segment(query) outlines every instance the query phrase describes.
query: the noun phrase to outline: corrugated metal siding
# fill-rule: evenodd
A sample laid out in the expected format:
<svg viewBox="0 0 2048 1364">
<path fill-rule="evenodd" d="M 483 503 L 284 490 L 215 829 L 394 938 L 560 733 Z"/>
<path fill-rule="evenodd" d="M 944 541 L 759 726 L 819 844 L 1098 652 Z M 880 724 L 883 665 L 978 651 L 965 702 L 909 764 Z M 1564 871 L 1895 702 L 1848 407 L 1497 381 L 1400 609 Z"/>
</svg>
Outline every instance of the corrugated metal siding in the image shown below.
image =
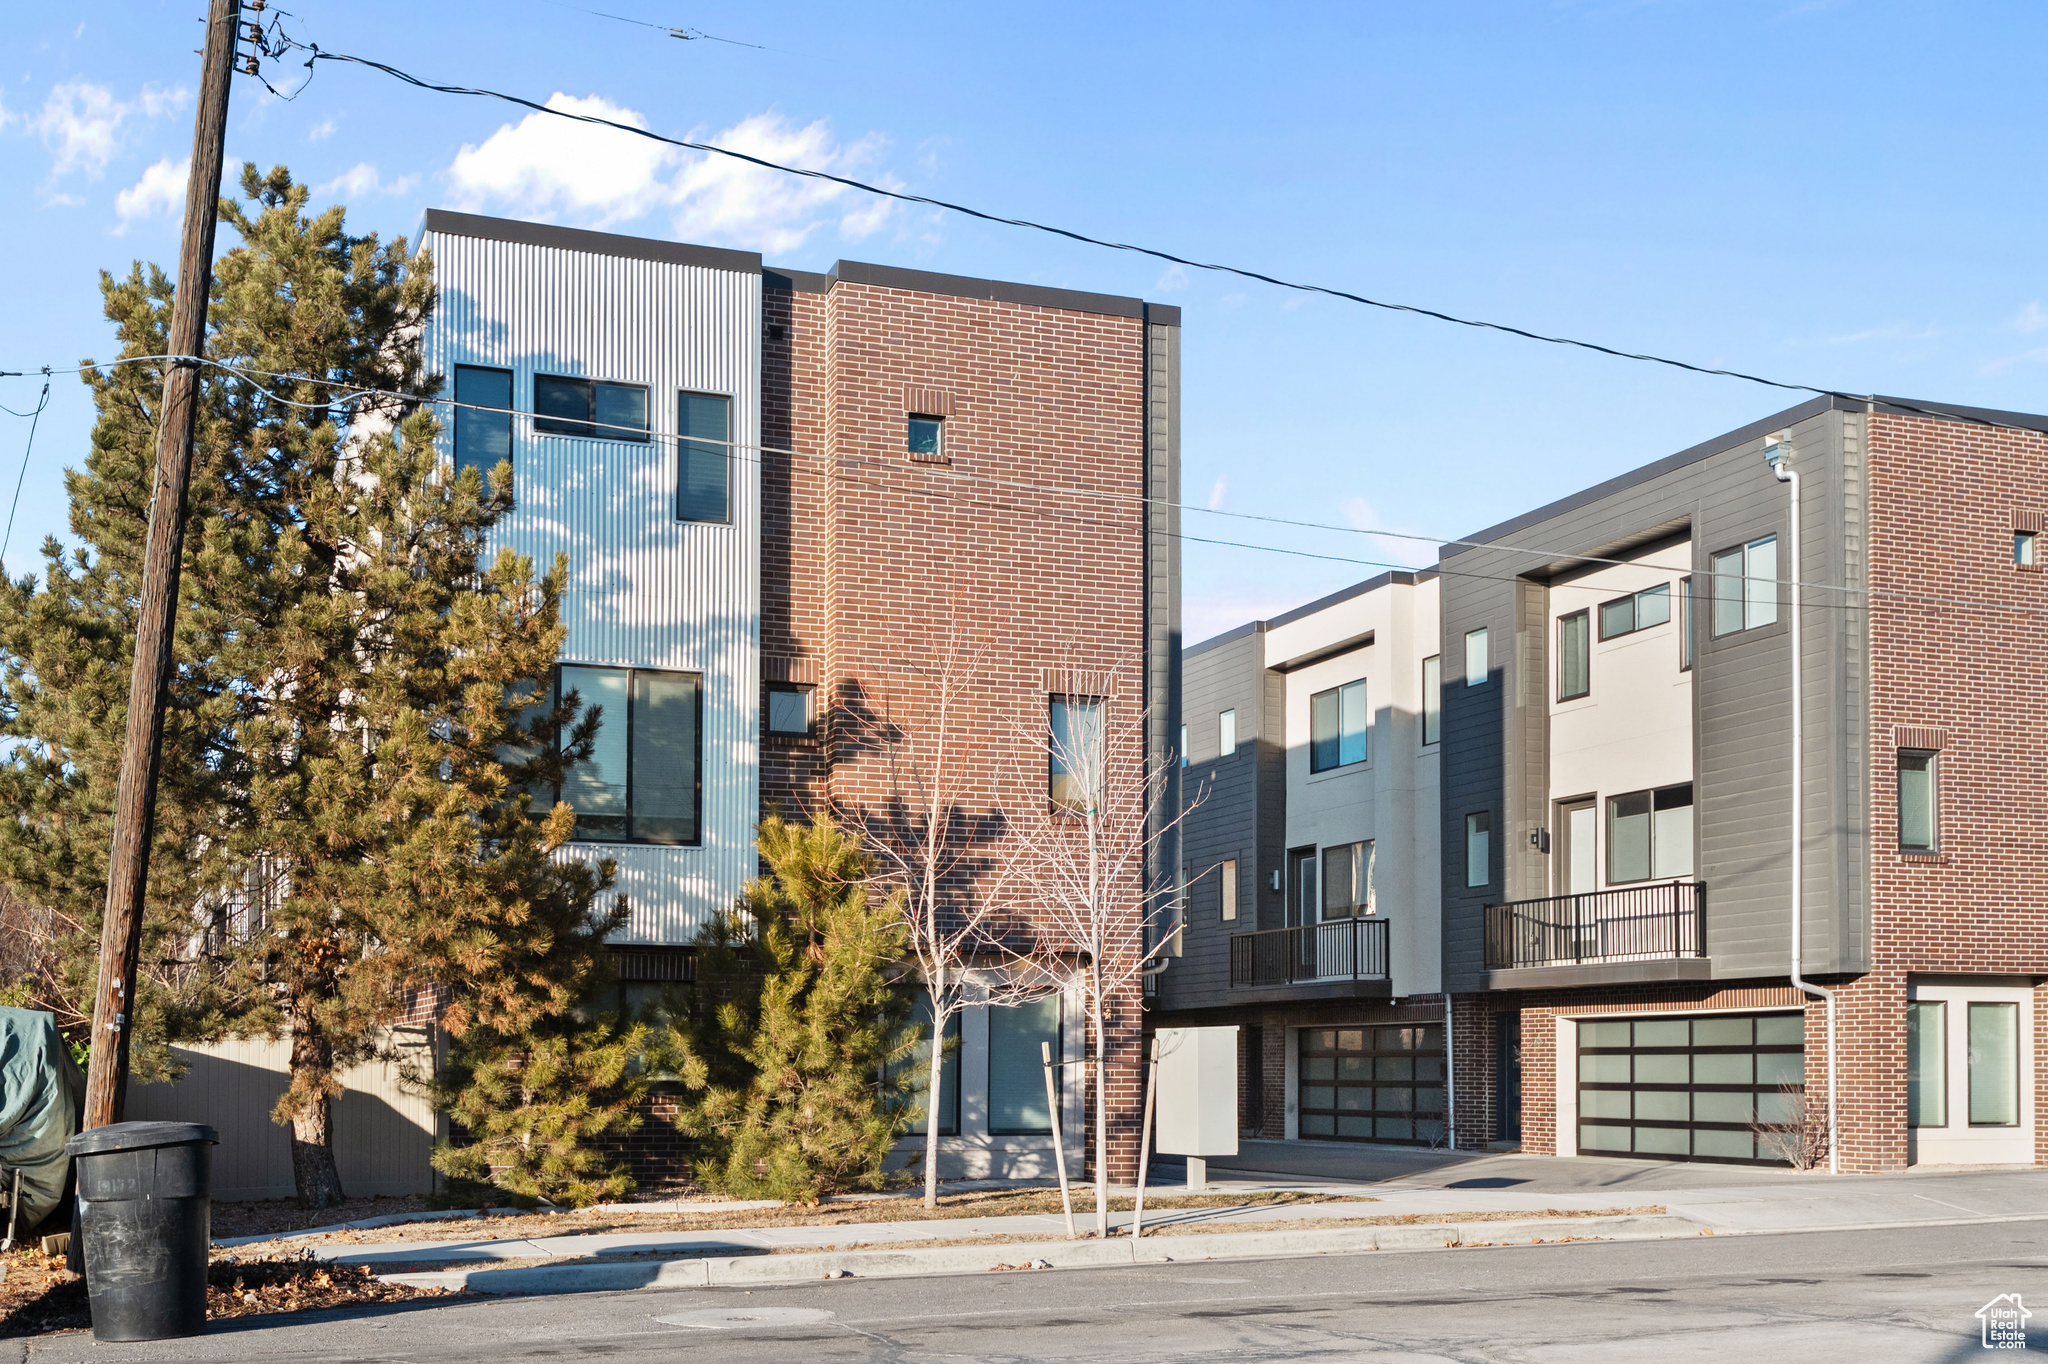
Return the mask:
<svg viewBox="0 0 2048 1364">
<path fill-rule="evenodd" d="M 518 506 L 499 526 L 494 543 L 533 557 L 539 570 L 564 554 L 570 569 L 565 660 L 703 672 L 702 847 L 588 845 L 589 853 L 614 857 L 634 914 L 618 942 L 687 943 L 712 911 L 731 902 L 756 865 L 751 836 L 758 814 L 760 275 L 430 233 L 441 303 L 428 334 L 428 362 L 447 376 L 458 362 L 512 368 L 516 407 L 530 413 L 536 372 L 648 385 L 653 439 L 649 444 L 534 434 L 526 421 L 515 421 L 514 460 Z M 677 393 L 685 391 L 732 396 L 732 522 L 727 526 L 675 521 Z"/>
</svg>

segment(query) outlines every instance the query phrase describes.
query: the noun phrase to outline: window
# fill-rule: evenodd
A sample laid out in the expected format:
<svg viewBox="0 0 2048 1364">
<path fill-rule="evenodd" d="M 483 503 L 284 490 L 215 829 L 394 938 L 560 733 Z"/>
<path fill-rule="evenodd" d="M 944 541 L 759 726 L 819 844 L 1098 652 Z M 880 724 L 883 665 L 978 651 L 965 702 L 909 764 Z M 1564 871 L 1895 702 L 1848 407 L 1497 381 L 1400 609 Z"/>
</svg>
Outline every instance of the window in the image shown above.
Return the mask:
<svg viewBox="0 0 2048 1364">
<path fill-rule="evenodd" d="M 1235 921 L 1238 915 L 1238 864 L 1236 859 L 1224 859 L 1219 866 L 1219 893 L 1222 921 Z"/>
<path fill-rule="evenodd" d="M 1671 617 L 1670 588 L 1668 583 L 1659 585 L 1600 605 L 1600 636 L 1603 641 L 1656 625 L 1667 623 Z"/>
<path fill-rule="evenodd" d="M 1219 731 L 1219 756 L 1232 756 L 1237 748 L 1236 712 L 1232 709 L 1221 712 L 1218 719 Z"/>
<path fill-rule="evenodd" d="M 576 692 L 586 712 L 602 707 L 592 758 L 571 768 L 556 795 L 577 813 L 576 839 L 583 841 L 695 844 L 699 842 L 702 682 L 699 674 L 562 664 L 557 671 L 557 698 Z"/>
<path fill-rule="evenodd" d="M 1560 618 L 1558 622 L 1559 639 L 1558 652 L 1558 700 L 1565 701 L 1587 696 L 1590 691 L 1589 612 L 1582 610 Z"/>
<path fill-rule="evenodd" d="M 1181 724 L 1179 734 L 1179 766 L 1184 769 L 1189 765 L 1188 748 L 1188 725 Z"/>
<path fill-rule="evenodd" d="M 1615 885 L 1636 881 L 1685 877 L 1693 874 L 1693 789 L 1690 783 L 1651 791 L 1643 791 L 1612 797 L 1608 801 L 1608 884 Z"/>
<path fill-rule="evenodd" d="M 1491 816 L 1489 811 L 1468 814 L 1466 821 L 1466 885 L 1476 889 L 1490 884 L 1490 846 Z"/>
<path fill-rule="evenodd" d="M 1934 752 L 1923 750 L 1900 750 L 1897 757 L 1898 845 L 1901 852 L 1930 853 L 1937 851 L 1938 818 L 1937 813 L 1937 758 Z"/>
<path fill-rule="evenodd" d="M 920 1040 L 914 1052 L 892 1067 L 907 1084 L 906 1100 L 910 1105 L 910 1133 L 923 1134 L 927 1128 L 932 1009 L 929 993 L 919 988 L 913 1009 L 912 1023 L 917 1028 Z M 949 1017 L 942 1044 L 939 1114 L 939 1134 L 957 1135 L 959 1128 L 959 1089 L 961 1014 L 957 1010 Z"/>
<path fill-rule="evenodd" d="M 1481 628 L 1465 634 L 1465 680 L 1468 687 L 1483 685 L 1487 680 L 1490 666 L 1488 628 Z"/>
<path fill-rule="evenodd" d="M 1375 842 L 1368 840 L 1325 848 L 1323 852 L 1323 895 L 1322 916 L 1324 920 L 1371 915 L 1377 911 L 1373 882 Z"/>
<path fill-rule="evenodd" d="M 457 475 L 470 466 L 482 471 L 487 491 L 490 471 L 512 457 L 512 374 L 510 370 L 457 365 L 455 371 L 454 462 Z"/>
<path fill-rule="evenodd" d="M 1938 1128 L 1946 1126 L 1947 1063 L 1946 1004 L 1940 1001 L 1917 1001 L 1908 1004 L 1907 1035 L 1908 1057 L 1908 1126 Z"/>
<path fill-rule="evenodd" d="M 767 691 L 767 731 L 772 734 L 805 736 L 812 733 L 813 721 L 813 689 L 807 686 L 777 683 L 769 685 Z"/>
<path fill-rule="evenodd" d="M 1693 577 L 1688 575 L 1680 579 L 1680 671 L 1692 669 L 1694 661 Z"/>
<path fill-rule="evenodd" d="M 1042 1045 L 1050 1044 L 1056 1062 L 1061 1056 L 1059 996 L 1049 996 L 1030 1003 L 989 1009 L 988 1077 L 989 1131 L 1000 1134 L 1051 1133 L 1053 1115 L 1048 1111 Z M 1055 1065 L 1056 1082 L 1061 1068 Z"/>
<path fill-rule="evenodd" d="M 1711 556 L 1712 588 L 1711 633 L 1718 636 L 1773 623 L 1777 618 L 1778 588 L 1777 544 L 1775 534 Z"/>
<path fill-rule="evenodd" d="M 1426 657 L 1422 662 L 1422 744 L 1426 746 L 1440 742 L 1442 725 L 1441 655 Z"/>
<path fill-rule="evenodd" d="M 1054 696 L 1049 699 L 1049 796 L 1055 805 L 1074 812 L 1091 812 L 1102 788 L 1102 702 L 1099 698 Z"/>
<path fill-rule="evenodd" d="M 2016 1126 L 2019 1122 L 2018 1091 L 2019 1087 L 2018 1004 L 2012 1003 L 1970 1001 L 1967 1006 L 1968 1016 L 1967 1052 L 1969 1121 L 1971 1126 Z"/>
<path fill-rule="evenodd" d="M 907 451 L 912 457 L 936 461 L 944 457 L 943 440 L 943 418 L 920 415 L 910 415 L 907 420 Z"/>
<path fill-rule="evenodd" d="M 650 439 L 647 387 L 552 376 L 536 376 L 534 383 L 534 430 L 539 433 L 584 436 L 612 440 L 646 442 Z"/>
<path fill-rule="evenodd" d="M 2015 531 L 2013 538 L 2013 561 L 2015 565 L 2026 566 L 2036 566 L 2039 562 L 2037 545 L 2038 533 L 2029 531 Z"/>
<path fill-rule="evenodd" d="M 1370 714 L 1367 702 L 1367 682 L 1363 679 L 1311 696 L 1311 772 L 1319 772 L 1364 762 L 1368 756 L 1368 729 Z"/>
<path fill-rule="evenodd" d="M 721 522 L 730 521 L 730 398 L 719 395 L 684 393 L 679 395 L 676 516 L 679 521 Z"/>
</svg>

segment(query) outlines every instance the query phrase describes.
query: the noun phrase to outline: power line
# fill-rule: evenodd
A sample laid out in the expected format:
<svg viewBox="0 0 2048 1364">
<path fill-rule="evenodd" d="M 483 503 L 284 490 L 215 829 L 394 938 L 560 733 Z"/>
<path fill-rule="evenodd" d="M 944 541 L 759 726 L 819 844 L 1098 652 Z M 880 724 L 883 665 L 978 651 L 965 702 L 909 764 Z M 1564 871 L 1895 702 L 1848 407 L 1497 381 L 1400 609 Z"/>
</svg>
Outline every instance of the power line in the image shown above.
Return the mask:
<svg viewBox="0 0 2048 1364">
<path fill-rule="evenodd" d="M 1389 311 L 1402 312 L 1468 328 L 1494 331 L 1542 343 L 1581 349 L 1617 358 L 1664 366 L 1706 376 L 1727 377 L 1782 390 L 1808 393 L 1855 403 L 1879 403 L 1878 395 L 1853 393 L 1621 349 L 1589 341 L 1542 333 L 1500 322 L 1463 317 L 1427 307 L 1378 299 L 1335 287 L 1290 280 L 1245 267 L 1195 260 L 1153 247 L 1105 239 L 1053 225 L 976 209 L 962 204 L 896 190 L 828 172 L 781 163 L 713 144 L 666 136 L 644 128 L 588 114 L 567 111 L 491 89 L 434 83 L 373 59 L 323 50 L 316 44 L 298 44 L 312 54 L 308 61 L 340 61 L 371 68 L 415 87 L 432 92 L 495 99 L 555 117 L 606 127 L 676 147 L 727 157 L 784 174 L 820 180 L 889 199 L 933 207 L 993 223 L 1042 232 L 1087 245 L 1141 255 L 1187 267 L 1254 280 L 1293 291 L 1323 295 Z M 1926 416 L 1941 417 L 2001 429 L 2018 429 L 1990 419 L 1920 407 L 1894 399 L 1885 399 L 1885 406 Z"/>
<path fill-rule="evenodd" d="M 710 41 L 765 51 L 770 50 L 763 45 L 735 40 L 710 34 L 700 29 L 672 26 L 567 4 L 559 0 L 552 0 L 560 7 L 594 16 L 664 32 L 670 37 L 687 41 Z"/>
<path fill-rule="evenodd" d="M 50 379 L 47 369 L 37 407 L 29 414 L 16 413 L 9 409 L 10 415 L 27 416 L 31 423 L 20 471 L 17 480 L 4 535 L 0 535 L 0 576 L 4 576 L 4 557 L 8 546 L 11 542 L 11 532 L 27 468 L 29 464 L 40 416 L 47 404 L 50 388 Z"/>
</svg>

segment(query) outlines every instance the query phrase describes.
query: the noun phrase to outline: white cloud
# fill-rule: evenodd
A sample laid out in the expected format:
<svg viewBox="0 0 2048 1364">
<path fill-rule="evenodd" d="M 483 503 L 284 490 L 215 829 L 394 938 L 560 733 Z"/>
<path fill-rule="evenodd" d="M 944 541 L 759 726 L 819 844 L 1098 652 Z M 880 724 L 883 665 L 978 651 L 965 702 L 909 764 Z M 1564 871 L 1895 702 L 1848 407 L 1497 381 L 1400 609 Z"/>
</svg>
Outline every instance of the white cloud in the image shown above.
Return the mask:
<svg viewBox="0 0 2048 1364">
<path fill-rule="evenodd" d="M 1206 505 L 1208 510 L 1214 511 L 1222 509 L 1226 491 L 1226 479 L 1220 476 L 1214 483 Z"/>
<path fill-rule="evenodd" d="M 1983 377 L 1995 377 L 2004 374 L 2021 365 L 2048 363 L 2048 347 L 2040 347 L 2018 354 L 1994 359 L 1980 366 L 1978 374 Z"/>
<path fill-rule="evenodd" d="M 336 119 L 330 117 L 314 127 L 307 133 L 307 141 L 312 142 L 319 141 L 331 136 L 338 128 L 338 123 Z"/>
<path fill-rule="evenodd" d="M 2015 319 L 2013 325 L 2019 332 L 2030 333 L 2048 328 L 2048 311 L 2044 311 L 2039 300 L 2028 302 Z"/>
<path fill-rule="evenodd" d="M 1154 285 L 1153 292 L 1161 294 L 1188 288 L 1188 278 L 1183 267 L 1176 263 L 1170 265 L 1161 275 Z"/>
<path fill-rule="evenodd" d="M 315 187 L 313 194 L 324 197 L 337 195 L 349 199 L 359 199 L 373 193 L 396 195 L 405 193 L 417 184 L 420 177 L 416 175 L 402 177 L 388 184 L 383 183 L 375 166 L 367 162 L 361 162 L 334 179 Z"/>
<path fill-rule="evenodd" d="M 1345 520 L 1356 529 L 1372 533 L 1368 538 L 1373 551 L 1385 559 L 1412 567 L 1423 567 L 1436 562 L 1438 547 L 1437 539 L 1409 526 L 1387 522 L 1363 497 L 1355 497 L 1344 503 Z"/>
<path fill-rule="evenodd" d="M 117 194 L 114 207 L 120 220 L 115 232 L 125 232 L 132 223 L 141 219 L 176 213 L 183 203 L 190 173 L 190 157 L 177 161 L 165 157 L 147 168 L 135 184 Z"/>
<path fill-rule="evenodd" d="M 91 177 L 98 177 L 123 145 L 125 125 L 138 116 L 151 119 L 179 110 L 188 97 L 184 88 L 166 90 L 150 84 L 132 101 L 117 100 L 108 88 L 76 80 L 54 87 L 39 113 L 24 120 L 31 131 L 39 135 L 53 156 L 51 180 L 82 170 Z"/>
<path fill-rule="evenodd" d="M 494 207 L 601 228 L 667 209 L 678 237 L 774 253 L 792 252 L 829 221 L 843 238 L 858 239 L 879 231 L 892 216 L 894 203 L 829 182 L 797 177 L 719 156 L 684 151 L 613 129 L 589 126 L 537 113 L 502 127 L 479 146 L 464 145 L 448 168 L 457 204 L 467 208 Z M 867 179 L 894 189 L 898 182 L 870 171 L 886 144 L 877 134 L 841 144 L 824 119 L 800 126 L 772 112 L 756 114 L 711 137 L 693 137 L 768 160 Z M 582 98 L 556 93 L 547 107 L 645 128 L 645 116 L 599 97 Z"/>
</svg>

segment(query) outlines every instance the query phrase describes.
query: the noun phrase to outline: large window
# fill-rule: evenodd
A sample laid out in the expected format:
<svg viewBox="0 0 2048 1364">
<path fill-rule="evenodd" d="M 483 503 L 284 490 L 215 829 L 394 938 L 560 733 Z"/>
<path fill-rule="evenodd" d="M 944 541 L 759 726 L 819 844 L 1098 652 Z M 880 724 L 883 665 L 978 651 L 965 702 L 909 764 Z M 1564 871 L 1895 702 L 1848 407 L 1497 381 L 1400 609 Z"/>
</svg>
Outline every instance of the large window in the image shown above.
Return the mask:
<svg viewBox="0 0 2048 1364">
<path fill-rule="evenodd" d="M 989 1009 L 988 1079 L 989 1131 L 998 1134 L 1035 1134 L 1052 1132 L 1053 1115 L 1047 1107 L 1043 1047 L 1049 1045 L 1056 1064 L 1061 1058 L 1059 996 L 1049 996 L 1030 1003 Z M 1061 1072 L 1057 1063 L 1054 1070 L 1056 1086 Z"/>
<path fill-rule="evenodd" d="M 575 691 L 585 712 L 602 707 L 592 758 L 570 769 L 556 796 L 577 812 L 576 838 L 581 841 L 693 844 L 700 842 L 699 800 L 701 757 L 702 678 L 699 674 L 564 664 L 557 671 L 558 698 Z"/>
<path fill-rule="evenodd" d="M 1491 812 L 1468 813 L 1466 821 L 1466 885 L 1472 889 L 1490 885 L 1490 850 Z"/>
<path fill-rule="evenodd" d="M 1103 776 L 1103 701 L 1099 698 L 1057 695 L 1049 698 L 1049 796 L 1054 804 L 1077 813 L 1092 810 L 1101 793 Z"/>
<path fill-rule="evenodd" d="M 1712 586 L 1711 633 L 1720 636 L 1769 624 L 1777 620 L 1778 598 L 1777 542 L 1774 534 L 1750 542 L 1743 546 L 1714 554 L 1711 558 Z"/>
<path fill-rule="evenodd" d="M 1899 750 L 1897 760 L 1898 845 L 1902 853 L 1932 853 L 1938 850 L 1938 815 L 1937 754 L 1924 750 Z"/>
<path fill-rule="evenodd" d="M 1323 851 L 1323 895 L 1322 916 L 1324 920 L 1371 915 L 1377 910 L 1373 884 L 1374 864 L 1374 841 L 1365 841 L 1327 847 Z"/>
<path fill-rule="evenodd" d="M 1967 1056 L 1969 1121 L 1971 1126 L 2016 1126 L 2019 1122 L 2019 1046 L 2018 1007 L 2017 1003 L 1969 1001 L 1968 1006 Z"/>
<path fill-rule="evenodd" d="M 897 1076 L 907 1084 L 911 1123 L 907 1131 L 916 1134 L 925 1134 L 929 1107 L 930 1048 L 932 1041 L 932 1013 L 929 993 L 919 988 L 913 1008 L 912 1023 L 918 1030 L 921 1039 L 915 1051 L 895 1066 Z M 959 1130 L 959 1089 L 961 1014 L 957 1009 L 949 1018 L 942 1043 L 939 1119 L 939 1135 L 956 1135 Z"/>
<path fill-rule="evenodd" d="M 475 466 L 483 473 L 487 490 L 490 471 L 512 458 L 512 374 L 511 370 L 461 365 L 455 367 L 454 457 L 456 473 Z"/>
<path fill-rule="evenodd" d="M 644 386 L 541 375 L 534 378 L 534 429 L 539 433 L 593 437 L 610 440 L 645 442 L 649 440 L 648 389 Z"/>
<path fill-rule="evenodd" d="M 1485 627 L 1466 633 L 1464 638 L 1465 650 L 1465 679 L 1467 687 L 1483 685 L 1487 681 L 1490 667 L 1489 648 L 1489 630 Z"/>
<path fill-rule="evenodd" d="M 1587 696 L 1590 689 L 1589 612 L 1582 610 L 1559 618 L 1558 626 L 1558 700 L 1565 701 Z"/>
<path fill-rule="evenodd" d="M 1667 582 L 1600 605 L 1600 634 L 1603 641 L 1656 625 L 1667 623 L 1671 617 L 1671 601 L 1670 586 Z"/>
<path fill-rule="evenodd" d="M 1908 1004 L 1907 1035 L 1908 1059 L 1908 1126 L 1938 1128 L 1947 1126 L 1947 1050 L 1946 1003 L 1942 1001 L 1916 1001 Z"/>
<path fill-rule="evenodd" d="M 1442 712 L 1441 655 L 1434 655 L 1422 660 L 1422 744 L 1426 746 L 1441 742 Z"/>
<path fill-rule="evenodd" d="M 1608 802 L 1608 881 L 1611 886 L 1636 881 L 1692 876 L 1694 867 L 1693 826 L 1693 787 L 1687 784 L 1611 797 Z"/>
<path fill-rule="evenodd" d="M 720 395 L 682 393 L 678 400 L 678 475 L 675 511 L 678 521 L 723 522 L 730 520 L 730 399 Z"/>
<path fill-rule="evenodd" d="M 1311 696 L 1311 772 L 1320 772 L 1367 761 L 1370 712 L 1367 701 L 1367 682 L 1359 680 Z"/>
</svg>

